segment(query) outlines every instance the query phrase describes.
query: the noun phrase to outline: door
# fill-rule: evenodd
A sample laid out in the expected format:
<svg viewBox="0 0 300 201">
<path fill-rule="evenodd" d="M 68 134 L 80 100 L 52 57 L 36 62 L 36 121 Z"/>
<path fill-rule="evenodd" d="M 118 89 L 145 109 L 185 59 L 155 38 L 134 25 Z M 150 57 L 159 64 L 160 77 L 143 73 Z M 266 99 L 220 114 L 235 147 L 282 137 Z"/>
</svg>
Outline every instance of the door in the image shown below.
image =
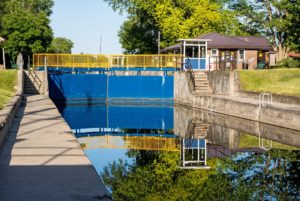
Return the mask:
<svg viewBox="0 0 300 201">
<path fill-rule="evenodd" d="M 236 69 L 237 65 L 237 51 L 235 50 L 220 50 L 219 57 L 219 61 L 220 68 L 221 70 L 230 69 Z"/>
</svg>

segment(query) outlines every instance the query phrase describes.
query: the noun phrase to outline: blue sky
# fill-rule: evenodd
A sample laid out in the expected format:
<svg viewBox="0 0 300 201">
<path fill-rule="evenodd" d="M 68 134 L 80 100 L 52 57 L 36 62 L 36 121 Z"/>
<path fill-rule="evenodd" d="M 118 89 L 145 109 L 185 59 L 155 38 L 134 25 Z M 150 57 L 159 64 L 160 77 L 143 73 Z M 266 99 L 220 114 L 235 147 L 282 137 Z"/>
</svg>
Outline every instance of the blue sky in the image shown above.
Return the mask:
<svg viewBox="0 0 300 201">
<path fill-rule="evenodd" d="M 100 50 L 100 42 L 101 28 L 102 30 L 102 53 L 107 54 L 117 54 L 122 52 L 117 33 L 126 17 L 125 15 L 122 16 L 115 12 L 102 0 L 54 0 L 55 4 L 53 8 L 53 13 L 51 17 L 51 26 L 54 32 L 54 37 L 65 37 L 72 40 L 74 42 L 74 46 L 72 50 L 73 53 L 84 53 L 99 54 Z"/>
</svg>

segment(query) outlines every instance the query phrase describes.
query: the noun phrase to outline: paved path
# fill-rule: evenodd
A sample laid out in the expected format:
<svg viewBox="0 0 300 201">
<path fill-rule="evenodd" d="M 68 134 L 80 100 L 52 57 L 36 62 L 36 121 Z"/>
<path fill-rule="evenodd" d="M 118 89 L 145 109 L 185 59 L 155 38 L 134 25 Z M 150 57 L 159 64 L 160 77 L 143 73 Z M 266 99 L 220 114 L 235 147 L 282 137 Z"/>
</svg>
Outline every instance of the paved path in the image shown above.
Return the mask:
<svg viewBox="0 0 300 201">
<path fill-rule="evenodd" d="M 56 201 L 60 200 L 65 201 L 80 201 L 105 200 L 105 188 L 96 172 L 80 147 L 76 139 L 73 135 L 69 127 L 59 113 L 52 101 L 40 95 L 26 97 L 26 107 L 22 106 L 19 110 L 9 136 L 0 151 L 0 201 Z"/>
</svg>

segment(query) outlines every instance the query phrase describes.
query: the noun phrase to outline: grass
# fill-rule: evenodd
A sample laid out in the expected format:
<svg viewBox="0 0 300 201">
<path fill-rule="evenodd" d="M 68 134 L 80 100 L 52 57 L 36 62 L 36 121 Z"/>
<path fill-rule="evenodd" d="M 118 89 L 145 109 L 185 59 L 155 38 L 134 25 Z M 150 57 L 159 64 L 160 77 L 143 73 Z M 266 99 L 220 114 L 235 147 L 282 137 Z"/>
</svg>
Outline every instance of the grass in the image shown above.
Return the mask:
<svg viewBox="0 0 300 201">
<path fill-rule="evenodd" d="M 0 111 L 15 93 L 16 89 L 15 88 L 17 81 L 17 71 L 13 70 L 0 70 Z"/>
<path fill-rule="evenodd" d="M 241 133 L 240 135 L 239 148 L 252 147 L 258 147 L 259 143 L 259 138 L 256 136 L 251 135 L 246 133 Z M 299 148 L 283 144 L 273 141 L 272 144 L 272 148 L 276 149 L 289 150 L 300 150 Z M 261 140 L 263 140 L 265 146 L 268 146 L 270 141 L 266 139 L 262 138 Z"/>
<path fill-rule="evenodd" d="M 300 96 L 300 69 L 275 69 L 271 70 L 259 70 L 239 71 L 241 84 L 244 91 L 259 92 L 261 93 L 266 92 L 274 94 L 294 96 Z"/>
</svg>

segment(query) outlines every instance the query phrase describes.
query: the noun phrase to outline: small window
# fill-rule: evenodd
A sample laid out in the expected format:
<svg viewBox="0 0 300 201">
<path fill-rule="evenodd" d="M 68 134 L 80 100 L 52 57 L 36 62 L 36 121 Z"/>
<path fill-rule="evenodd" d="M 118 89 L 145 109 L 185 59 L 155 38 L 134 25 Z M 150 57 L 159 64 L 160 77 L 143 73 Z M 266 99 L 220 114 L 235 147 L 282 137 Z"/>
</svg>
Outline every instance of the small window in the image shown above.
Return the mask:
<svg viewBox="0 0 300 201">
<path fill-rule="evenodd" d="M 245 50 L 239 50 L 239 60 L 245 60 Z"/>
<path fill-rule="evenodd" d="M 212 51 L 212 56 L 218 56 L 218 51 L 219 50 L 215 49 L 210 50 Z"/>
</svg>

